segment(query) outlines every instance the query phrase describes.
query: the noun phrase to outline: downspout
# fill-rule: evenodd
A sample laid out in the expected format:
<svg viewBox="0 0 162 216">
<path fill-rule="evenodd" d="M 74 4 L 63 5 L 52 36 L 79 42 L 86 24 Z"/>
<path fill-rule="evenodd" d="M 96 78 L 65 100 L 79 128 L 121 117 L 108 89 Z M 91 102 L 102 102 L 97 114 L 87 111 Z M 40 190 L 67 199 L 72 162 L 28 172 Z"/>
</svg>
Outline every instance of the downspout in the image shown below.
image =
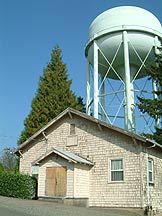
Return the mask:
<svg viewBox="0 0 162 216">
<path fill-rule="evenodd" d="M 151 208 L 150 207 L 150 194 L 149 181 L 149 176 L 148 163 L 148 159 L 149 157 L 147 152 L 146 154 L 146 159 L 147 173 L 147 185 L 146 183 L 147 189 L 146 193 L 147 195 L 147 207 Z"/>
<path fill-rule="evenodd" d="M 143 181 L 143 167 L 142 169 L 143 157 L 142 152 L 141 150 L 140 157 L 140 177 L 141 185 L 140 189 L 141 201 L 141 208 L 145 207 L 144 206 L 144 193 L 143 184 L 144 186 Z"/>
<path fill-rule="evenodd" d="M 147 193 L 146 191 L 147 197 L 147 201 L 148 213 L 150 211 L 152 207 L 151 204 L 150 190 L 149 183 L 149 167 L 148 162 L 149 156 L 148 149 L 154 148 L 156 145 L 157 144 L 153 144 L 152 146 L 146 148 L 146 161 L 147 165 L 146 163 L 147 167 Z"/>
<path fill-rule="evenodd" d="M 75 167 L 73 163 L 73 197 L 75 200 Z"/>
</svg>

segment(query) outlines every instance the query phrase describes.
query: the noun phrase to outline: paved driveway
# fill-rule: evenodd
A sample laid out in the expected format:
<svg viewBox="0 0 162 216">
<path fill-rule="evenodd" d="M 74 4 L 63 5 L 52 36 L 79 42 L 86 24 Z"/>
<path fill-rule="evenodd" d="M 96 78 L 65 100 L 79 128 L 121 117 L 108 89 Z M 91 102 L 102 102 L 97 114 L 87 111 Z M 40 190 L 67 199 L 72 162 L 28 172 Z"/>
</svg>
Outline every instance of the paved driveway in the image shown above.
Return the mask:
<svg viewBox="0 0 162 216">
<path fill-rule="evenodd" d="M 0 215 L 5 216 L 137 216 L 141 215 L 142 211 L 140 210 L 133 211 L 129 209 L 114 209 L 104 208 L 106 209 L 100 208 L 90 208 L 78 207 L 70 206 L 59 204 L 52 202 L 41 201 L 29 200 L 24 200 L 13 198 L 9 198 L 0 196 Z"/>
</svg>

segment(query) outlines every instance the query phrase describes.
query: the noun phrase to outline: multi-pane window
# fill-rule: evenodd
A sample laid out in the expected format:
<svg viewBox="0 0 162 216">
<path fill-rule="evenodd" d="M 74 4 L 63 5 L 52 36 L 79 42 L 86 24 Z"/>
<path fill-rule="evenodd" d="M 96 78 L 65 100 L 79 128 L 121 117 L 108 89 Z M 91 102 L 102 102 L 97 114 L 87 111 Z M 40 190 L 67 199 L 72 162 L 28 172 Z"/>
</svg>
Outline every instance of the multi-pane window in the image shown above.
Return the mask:
<svg viewBox="0 0 162 216">
<path fill-rule="evenodd" d="M 124 180 L 124 176 L 123 163 L 123 159 L 114 159 L 110 161 L 110 169 L 111 171 L 110 176 L 111 176 L 110 178 L 112 182 L 115 181 L 122 181 Z"/>
<path fill-rule="evenodd" d="M 149 183 L 154 183 L 154 167 L 153 160 L 152 159 L 148 159 L 148 179 Z"/>
</svg>

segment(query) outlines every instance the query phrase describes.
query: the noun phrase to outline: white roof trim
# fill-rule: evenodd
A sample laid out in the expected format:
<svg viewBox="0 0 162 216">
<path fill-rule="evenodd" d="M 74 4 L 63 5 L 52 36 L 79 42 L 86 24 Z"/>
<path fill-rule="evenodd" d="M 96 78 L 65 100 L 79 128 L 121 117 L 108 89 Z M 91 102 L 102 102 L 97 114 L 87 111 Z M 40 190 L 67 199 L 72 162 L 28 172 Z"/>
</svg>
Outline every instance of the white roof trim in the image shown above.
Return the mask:
<svg viewBox="0 0 162 216">
<path fill-rule="evenodd" d="M 113 125 L 107 123 L 93 117 L 81 112 L 71 108 L 68 108 L 65 110 L 56 117 L 50 121 L 50 122 L 37 132 L 29 138 L 16 149 L 15 152 L 16 153 L 27 145 L 39 135 L 45 131 L 47 129 L 53 124 L 63 117 L 65 115 L 70 113 L 71 117 L 72 115 L 76 115 L 82 118 L 90 121 L 100 125 L 101 126 L 102 126 L 120 133 L 127 136 L 134 138 L 143 142 L 147 144 L 147 143 L 154 144 L 162 149 L 162 146 L 154 141 L 153 140 L 149 140 L 144 137 L 143 137 L 139 135 L 128 131 Z"/>
<path fill-rule="evenodd" d="M 69 162 L 78 163 L 92 166 L 95 164 L 93 163 L 92 162 L 85 159 L 71 152 L 65 151 L 66 150 L 56 149 L 55 148 L 51 150 L 51 151 L 44 155 L 40 158 L 38 159 L 34 162 L 32 163 L 34 164 L 38 164 L 45 159 L 45 158 L 54 153 L 55 154 L 63 158 Z"/>
</svg>

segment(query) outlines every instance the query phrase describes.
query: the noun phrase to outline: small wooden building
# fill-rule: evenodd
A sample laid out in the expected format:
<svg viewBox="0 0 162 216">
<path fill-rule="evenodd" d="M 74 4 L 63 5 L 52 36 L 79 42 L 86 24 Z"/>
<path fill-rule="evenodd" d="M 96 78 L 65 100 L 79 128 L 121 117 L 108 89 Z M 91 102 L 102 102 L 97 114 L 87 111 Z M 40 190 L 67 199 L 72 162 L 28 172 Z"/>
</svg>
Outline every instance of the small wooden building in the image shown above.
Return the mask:
<svg viewBox="0 0 162 216">
<path fill-rule="evenodd" d="M 20 172 L 38 176 L 38 198 L 60 199 L 64 202 L 89 206 L 110 207 L 131 207 L 144 208 L 149 205 L 155 210 L 162 210 L 162 148 L 159 144 L 132 133 L 106 123 L 73 109 L 68 108 L 22 144 L 16 149 L 16 154 L 20 155 Z"/>
</svg>

